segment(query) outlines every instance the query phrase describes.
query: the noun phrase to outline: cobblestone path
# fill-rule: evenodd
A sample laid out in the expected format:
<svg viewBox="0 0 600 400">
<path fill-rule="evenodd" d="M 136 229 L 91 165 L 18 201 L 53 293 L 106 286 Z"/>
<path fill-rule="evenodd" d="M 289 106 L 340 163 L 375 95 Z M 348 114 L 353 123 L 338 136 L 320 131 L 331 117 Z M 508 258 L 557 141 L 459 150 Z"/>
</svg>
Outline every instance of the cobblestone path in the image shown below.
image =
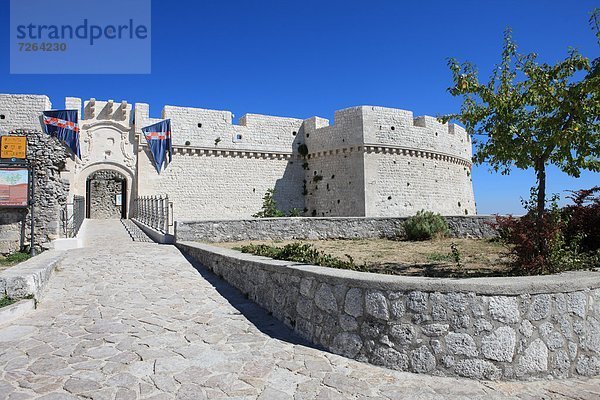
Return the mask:
<svg viewBox="0 0 600 400">
<path fill-rule="evenodd" d="M 87 221 L 83 233 L 87 247 L 72 251 L 53 276 L 46 295 L 37 310 L 7 326 L 0 326 L 0 399 L 66 399 L 79 398 L 102 399 L 203 399 L 207 398 L 290 399 L 505 399 L 600 399 L 600 379 L 561 380 L 529 382 L 486 382 L 403 373 L 361 363 L 306 346 L 298 337 L 222 281 L 202 269 L 197 270 L 172 246 L 133 242 L 120 221 Z"/>
</svg>

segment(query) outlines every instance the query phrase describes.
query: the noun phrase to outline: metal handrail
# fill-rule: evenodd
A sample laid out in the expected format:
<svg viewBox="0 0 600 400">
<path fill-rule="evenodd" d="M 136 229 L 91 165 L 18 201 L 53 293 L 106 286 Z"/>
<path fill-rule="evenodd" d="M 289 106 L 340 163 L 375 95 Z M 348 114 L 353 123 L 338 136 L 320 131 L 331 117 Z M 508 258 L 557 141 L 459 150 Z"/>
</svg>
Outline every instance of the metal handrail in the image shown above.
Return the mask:
<svg viewBox="0 0 600 400">
<path fill-rule="evenodd" d="M 170 229 L 173 225 L 172 213 L 173 203 L 169 201 L 169 195 L 161 196 L 141 196 L 134 199 L 133 217 L 138 221 L 153 228 L 154 229 L 163 233 L 169 233 Z"/>
<path fill-rule="evenodd" d="M 76 236 L 85 218 L 85 197 L 75 195 L 73 199 L 73 203 L 66 204 L 61 213 L 61 218 L 63 233 L 65 237 L 72 238 Z M 71 212 L 69 215 L 69 206 L 71 206 Z"/>
</svg>

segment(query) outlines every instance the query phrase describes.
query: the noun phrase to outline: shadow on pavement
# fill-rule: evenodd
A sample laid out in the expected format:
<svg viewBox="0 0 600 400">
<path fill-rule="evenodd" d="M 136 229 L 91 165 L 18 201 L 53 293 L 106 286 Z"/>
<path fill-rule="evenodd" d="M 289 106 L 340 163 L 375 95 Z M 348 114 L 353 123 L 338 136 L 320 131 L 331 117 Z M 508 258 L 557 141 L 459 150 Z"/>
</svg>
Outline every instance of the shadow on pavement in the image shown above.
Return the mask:
<svg viewBox="0 0 600 400">
<path fill-rule="evenodd" d="M 275 339 L 281 340 L 290 343 L 325 351 L 325 349 L 302 338 L 291 329 L 275 318 L 266 310 L 250 300 L 240 291 L 216 275 L 193 258 L 183 252 L 181 253 L 191 265 L 198 271 L 200 275 L 216 289 L 219 294 L 263 333 Z"/>
</svg>

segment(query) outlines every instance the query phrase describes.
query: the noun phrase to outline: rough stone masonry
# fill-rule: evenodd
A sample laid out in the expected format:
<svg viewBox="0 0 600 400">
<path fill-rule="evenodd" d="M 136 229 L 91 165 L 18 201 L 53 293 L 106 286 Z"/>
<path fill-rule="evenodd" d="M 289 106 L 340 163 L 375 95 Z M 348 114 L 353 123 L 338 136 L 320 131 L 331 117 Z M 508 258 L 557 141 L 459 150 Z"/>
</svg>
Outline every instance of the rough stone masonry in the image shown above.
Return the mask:
<svg viewBox="0 0 600 400">
<path fill-rule="evenodd" d="M 61 177 L 61 171 L 65 169 L 66 161 L 68 154 L 63 145 L 39 130 L 22 130 L 9 133 L 12 135 L 23 135 L 27 137 L 27 156 L 34 164 L 36 180 L 35 201 L 35 246 L 38 250 L 47 248 L 52 240 L 57 239 L 61 233 L 61 213 L 66 204 L 70 184 Z M 14 208 L 10 209 L 2 208 L 0 212 L 0 254 L 6 254 L 20 250 L 21 245 L 29 246 L 31 241 L 30 230 L 30 214 L 28 208 Z"/>
<path fill-rule="evenodd" d="M 540 378 L 600 375 L 600 277 L 585 271 L 552 276 L 511 278 L 439 279 L 382 275 L 306 265 L 269 259 L 193 242 L 177 243 L 179 248 L 226 280 L 305 338 L 337 354 L 402 371 L 495 380 Z"/>
</svg>

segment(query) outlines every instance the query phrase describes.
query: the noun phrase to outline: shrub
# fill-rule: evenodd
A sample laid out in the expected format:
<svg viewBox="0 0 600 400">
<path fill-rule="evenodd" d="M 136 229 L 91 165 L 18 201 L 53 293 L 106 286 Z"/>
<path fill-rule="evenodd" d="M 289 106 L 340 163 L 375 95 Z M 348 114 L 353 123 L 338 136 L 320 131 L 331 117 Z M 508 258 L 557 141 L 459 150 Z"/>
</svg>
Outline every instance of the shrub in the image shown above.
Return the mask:
<svg viewBox="0 0 600 400">
<path fill-rule="evenodd" d="M 530 212 L 524 216 L 517 218 L 512 216 L 504 217 L 496 216 L 496 226 L 501 240 L 510 246 L 510 253 L 513 257 L 511 262 L 514 273 L 522 275 L 533 275 L 559 272 L 563 266 L 561 260 L 565 256 L 560 254 L 565 245 L 561 230 L 563 222 L 557 213 L 546 213 L 540 220 L 534 212 Z"/>
<path fill-rule="evenodd" d="M 31 256 L 27 253 L 19 252 L 15 252 L 10 254 L 9 254 L 5 257 L 0 256 L 0 264 L 8 265 L 12 265 L 28 260 Z"/>
<path fill-rule="evenodd" d="M 288 215 L 290 217 L 300 217 L 301 215 L 301 211 L 297 208 L 293 208 L 289 210 Z"/>
<path fill-rule="evenodd" d="M 441 215 L 428 211 L 420 210 L 416 215 L 409 218 L 403 224 L 406 239 L 411 240 L 427 240 L 436 237 L 442 237 L 447 235 L 449 231 L 447 223 Z"/>
<path fill-rule="evenodd" d="M 282 217 L 286 215 L 277 208 L 276 200 L 274 199 L 275 191 L 274 189 L 268 189 L 263 197 L 263 204 L 261 210 L 252 216 L 258 218 L 265 218 Z"/>
<path fill-rule="evenodd" d="M 16 302 L 16 301 L 6 296 L 0 298 L 0 308 L 8 306 Z"/>
<path fill-rule="evenodd" d="M 600 195 L 600 185 L 586 190 L 572 191 L 569 197 L 574 203 L 563 208 L 562 213 L 562 217 L 567 221 L 564 230 L 565 241 L 571 246 L 578 246 L 582 252 L 597 252 L 600 248 Z"/>
<path fill-rule="evenodd" d="M 596 188 L 574 192 L 571 198 L 575 204 L 560 209 L 557 204 L 558 197 L 553 195 L 550 208 L 544 211 L 540 218 L 537 214 L 533 199 L 535 194 L 532 190 L 532 201 L 521 201 L 528 211 L 526 215 L 519 218 L 497 216 L 495 226 L 498 231 L 501 241 L 511 246 L 510 252 L 513 257 L 512 264 L 513 272 L 517 274 L 529 275 L 555 273 L 562 271 L 594 267 L 600 266 L 600 237 L 598 225 L 600 221 L 600 210 L 599 199 L 592 195 L 600 189 Z"/>
<path fill-rule="evenodd" d="M 366 264 L 357 265 L 349 255 L 346 255 L 347 260 L 341 259 L 318 250 L 312 244 L 304 244 L 300 242 L 295 242 L 281 247 L 265 245 L 256 245 L 252 244 L 240 247 L 242 252 L 276 259 L 316 265 L 334 268 L 367 271 Z"/>
</svg>

